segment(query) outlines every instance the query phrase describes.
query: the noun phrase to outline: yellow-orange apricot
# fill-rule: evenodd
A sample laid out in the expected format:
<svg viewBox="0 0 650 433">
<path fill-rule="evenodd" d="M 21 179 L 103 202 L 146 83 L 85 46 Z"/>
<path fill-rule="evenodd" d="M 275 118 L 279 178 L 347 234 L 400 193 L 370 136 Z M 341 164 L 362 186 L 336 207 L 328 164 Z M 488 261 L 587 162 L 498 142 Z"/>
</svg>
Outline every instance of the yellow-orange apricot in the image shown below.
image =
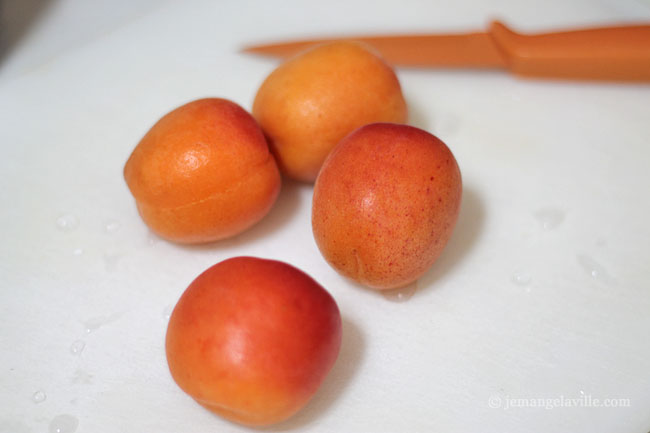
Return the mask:
<svg viewBox="0 0 650 433">
<path fill-rule="evenodd" d="M 267 214 L 278 196 L 280 188 L 280 176 L 277 166 L 259 126 L 250 114 L 233 102 L 217 98 L 205 98 L 188 103 L 163 116 L 145 135 L 131 154 L 124 168 L 124 178 L 136 201 L 138 210 L 145 223 L 159 236 L 180 243 L 200 243 L 214 241 L 235 235 L 250 227 Z"/>
<path fill-rule="evenodd" d="M 268 76 L 257 92 L 252 111 L 267 137 L 281 169 L 288 177 L 313 183 L 323 162 L 334 146 L 346 135 L 362 125 L 374 122 L 389 122 L 404 123 L 407 119 L 407 109 L 398 80 L 392 68 L 364 45 L 354 42 L 335 42 L 316 47 L 283 63 Z"/>
<path fill-rule="evenodd" d="M 312 212 L 312 227 L 316 242 L 325 259 L 340 273 L 364 285 L 378 289 L 396 288 L 413 282 L 429 269 L 439 256 L 450 237 L 458 216 L 462 190 L 461 175 L 456 160 L 447 146 L 436 137 L 423 130 L 405 125 L 378 123 L 359 128 L 340 142 L 327 159 L 315 183 Z"/>
</svg>

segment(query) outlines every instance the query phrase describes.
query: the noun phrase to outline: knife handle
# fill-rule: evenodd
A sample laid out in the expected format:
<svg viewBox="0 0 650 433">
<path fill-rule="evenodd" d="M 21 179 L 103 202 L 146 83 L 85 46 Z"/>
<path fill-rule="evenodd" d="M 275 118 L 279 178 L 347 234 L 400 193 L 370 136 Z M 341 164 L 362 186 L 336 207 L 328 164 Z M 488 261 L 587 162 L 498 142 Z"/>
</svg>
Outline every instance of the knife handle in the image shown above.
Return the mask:
<svg viewBox="0 0 650 433">
<path fill-rule="evenodd" d="M 516 33 L 497 20 L 490 25 L 489 33 L 504 56 L 508 68 L 514 73 L 522 76 L 625 81 L 650 81 L 650 25 L 643 25 L 594 28 L 542 34 L 527 35 Z"/>
</svg>

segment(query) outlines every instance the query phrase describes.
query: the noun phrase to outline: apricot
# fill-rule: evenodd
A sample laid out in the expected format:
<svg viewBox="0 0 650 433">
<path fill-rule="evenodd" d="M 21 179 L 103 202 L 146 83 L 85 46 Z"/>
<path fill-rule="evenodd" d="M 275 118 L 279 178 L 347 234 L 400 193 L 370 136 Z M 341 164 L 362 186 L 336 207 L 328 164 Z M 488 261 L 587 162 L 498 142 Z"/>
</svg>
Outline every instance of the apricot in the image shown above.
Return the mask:
<svg viewBox="0 0 650 433">
<path fill-rule="evenodd" d="M 247 229 L 268 213 L 277 198 L 280 188 L 280 174 L 260 127 L 249 113 L 233 102 L 217 98 L 207 98 L 194 101 L 177 108 L 164 116 L 147 132 L 132 152 L 124 168 L 125 180 L 136 201 L 137 208 L 144 222 L 159 236 L 180 243 L 198 243 L 214 241 L 235 235 Z"/>
<path fill-rule="evenodd" d="M 362 125 L 374 122 L 391 122 L 404 123 L 407 119 L 407 109 L 398 80 L 392 68 L 363 44 L 353 42 L 335 42 L 316 47 L 283 63 L 268 76 L 259 89 L 255 98 L 252 112 L 268 138 L 281 170 L 290 178 L 313 183 L 323 162 L 334 146 L 346 135 Z"/>
<path fill-rule="evenodd" d="M 327 262 L 341 274 L 371 288 L 386 289 L 404 286 L 418 279 L 436 261 L 450 237 L 458 217 L 462 190 L 461 173 L 452 152 L 441 140 L 421 129 L 399 124 L 375 123 L 360 128 L 343 139 L 327 159 L 315 183 L 312 207 L 312 228 L 317 245 Z"/>
<path fill-rule="evenodd" d="M 171 375 L 181 389 L 209 410 L 229 420 L 248 425 L 268 425 L 287 419 L 305 405 L 317 390 L 336 360 L 340 349 L 342 328 L 339 310 L 332 296 L 307 274 L 292 266 L 282 262 L 249 257 L 235 257 L 216 264 L 197 277 L 183 293 L 171 314 L 166 337 L 166 354 Z"/>
</svg>

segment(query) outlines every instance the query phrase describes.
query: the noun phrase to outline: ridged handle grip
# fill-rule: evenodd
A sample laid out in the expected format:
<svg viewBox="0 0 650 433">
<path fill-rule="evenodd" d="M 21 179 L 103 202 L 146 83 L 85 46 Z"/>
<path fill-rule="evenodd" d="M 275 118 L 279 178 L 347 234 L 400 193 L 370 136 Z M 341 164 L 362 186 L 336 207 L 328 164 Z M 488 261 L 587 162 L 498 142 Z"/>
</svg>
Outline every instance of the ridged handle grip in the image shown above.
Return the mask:
<svg viewBox="0 0 650 433">
<path fill-rule="evenodd" d="M 489 33 L 504 56 L 508 67 L 514 73 L 522 76 L 567 78 L 585 80 L 650 81 L 650 25 L 642 25 L 596 28 L 530 35 L 516 33 L 500 22 L 496 21 L 490 25 Z"/>
</svg>

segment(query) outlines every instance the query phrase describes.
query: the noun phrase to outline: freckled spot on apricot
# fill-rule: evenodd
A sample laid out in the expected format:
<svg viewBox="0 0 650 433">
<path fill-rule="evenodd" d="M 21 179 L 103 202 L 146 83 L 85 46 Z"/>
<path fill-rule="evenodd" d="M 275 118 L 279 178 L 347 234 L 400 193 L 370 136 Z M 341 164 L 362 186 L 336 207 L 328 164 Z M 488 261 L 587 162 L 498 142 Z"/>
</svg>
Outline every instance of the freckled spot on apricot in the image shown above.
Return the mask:
<svg viewBox="0 0 650 433">
<path fill-rule="evenodd" d="M 445 145 L 423 131 L 418 132 L 419 139 L 410 144 L 402 130 L 412 128 L 404 125 L 375 124 L 365 126 L 344 139 L 323 169 L 315 187 L 315 198 L 312 209 L 314 213 L 331 215 L 328 225 L 313 225 L 317 245 L 327 261 L 342 274 L 370 287 L 382 289 L 403 285 L 422 274 L 437 258 L 447 241 L 457 217 L 455 202 L 459 200 L 461 186 L 457 166 Z M 372 212 L 360 211 L 359 200 L 370 187 L 376 197 Z M 363 278 L 351 271 L 359 268 L 355 255 L 349 253 L 354 249 L 363 259 Z M 333 247 L 332 238 L 339 236 L 341 227 L 345 227 L 345 241 Z M 345 215 L 359 215 L 352 224 L 340 209 L 346 209 Z M 332 258 L 344 257 L 344 264 L 334 263 Z M 437 164 L 439 170 L 434 177 L 431 172 Z M 354 195 L 357 200 L 349 200 L 349 194 Z M 451 162 L 444 166 L 445 158 Z M 378 146 L 388 151 L 378 151 Z M 441 205 L 432 206 L 437 200 Z M 439 178 L 443 182 L 433 182 Z"/>
</svg>

